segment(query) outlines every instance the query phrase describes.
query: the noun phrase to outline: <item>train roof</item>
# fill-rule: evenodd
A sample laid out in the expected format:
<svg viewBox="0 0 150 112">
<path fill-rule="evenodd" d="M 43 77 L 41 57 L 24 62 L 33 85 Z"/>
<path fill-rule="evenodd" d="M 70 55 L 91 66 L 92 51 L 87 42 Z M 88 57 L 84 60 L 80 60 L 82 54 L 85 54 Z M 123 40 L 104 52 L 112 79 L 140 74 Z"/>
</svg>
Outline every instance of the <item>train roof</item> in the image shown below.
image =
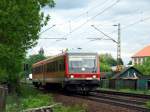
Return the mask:
<svg viewBox="0 0 150 112">
<path fill-rule="evenodd" d="M 70 50 L 65 53 L 70 54 L 98 54 L 95 52 L 89 52 L 81 50 Z"/>
<path fill-rule="evenodd" d="M 98 54 L 95 52 L 67 52 L 69 51 L 62 53 L 54 56 L 50 56 L 47 58 L 43 60 L 33 64 L 32 66 L 36 66 L 41 65 L 52 59 L 56 59 L 55 58 L 63 56 L 67 54 L 83 54 L 94 55 Z"/>
<path fill-rule="evenodd" d="M 32 66 L 37 66 L 43 64 L 52 59 L 54 59 L 58 57 L 64 56 L 65 54 L 66 53 L 62 53 L 57 55 L 51 56 L 50 56 L 47 58 L 38 62 L 33 64 Z"/>
</svg>

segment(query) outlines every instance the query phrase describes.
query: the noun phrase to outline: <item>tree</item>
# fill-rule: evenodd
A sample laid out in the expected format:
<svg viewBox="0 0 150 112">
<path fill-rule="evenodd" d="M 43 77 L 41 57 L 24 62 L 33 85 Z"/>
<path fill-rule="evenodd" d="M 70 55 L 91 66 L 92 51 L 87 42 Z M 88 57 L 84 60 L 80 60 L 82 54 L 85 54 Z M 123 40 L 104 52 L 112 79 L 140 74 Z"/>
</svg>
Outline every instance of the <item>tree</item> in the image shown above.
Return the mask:
<svg viewBox="0 0 150 112">
<path fill-rule="evenodd" d="M 111 68 L 108 64 L 104 63 L 100 63 L 100 71 L 103 72 L 110 72 L 111 70 Z"/>
<path fill-rule="evenodd" d="M 43 12 L 41 12 L 41 9 L 45 6 L 53 7 L 55 4 L 53 0 L 0 0 L 0 70 L 4 72 L 0 72 L 0 76 L 6 76 L 8 84 L 15 88 L 18 83 L 19 78 L 19 74 L 23 68 L 23 62 L 27 49 L 31 48 L 32 47 L 37 44 L 37 40 L 39 37 L 39 33 L 41 29 L 41 27 L 45 26 L 50 18 L 49 14 L 45 16 Z"/>
<path fill-rule="evenodd" d="M 116 66 L 117 65 L 117 61 L 110 55 L 112 54 L 101 54 L 100 57 L 100 70 L 103 72 L 107 72 L 111 71 L 111 66 Z"/>
<path fill-rule="evenodd" d="M 128 65 L 132 65 L 132 61 L 130 60 L 128 64 Z"/>
<path fill-rule="evenodd" d="M 35 63 L 44 59 L 46 59 L 46 57 L 42 54 L 38 53 L 40 54 L 32 55 L 30 55 L 29 58 L 25 59 L 25 64 L 28 64 L 29 68 L 29 75 L 31 73 L 32 65 Z"/>
<path fill-rule="evenodd" d="M 135 65 L 135 67 L 145 75 L 150 75 L 150 58 L 146 58 L 146 62 L 145 60 L 144 63 L 141 65 Z"/>
</svg>

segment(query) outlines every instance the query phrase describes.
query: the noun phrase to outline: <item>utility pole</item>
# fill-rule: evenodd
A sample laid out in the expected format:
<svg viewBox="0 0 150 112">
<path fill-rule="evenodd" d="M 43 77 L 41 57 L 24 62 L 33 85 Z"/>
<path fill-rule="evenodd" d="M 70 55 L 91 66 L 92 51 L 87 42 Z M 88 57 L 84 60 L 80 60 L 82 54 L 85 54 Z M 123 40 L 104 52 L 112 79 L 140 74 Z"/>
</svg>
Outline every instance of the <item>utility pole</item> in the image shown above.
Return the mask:
<svg viewBox="0 0 150 112">
<path fill-rule="evenodd" d="M 90 38 L 88 39 L 102 40 L 110 40 L 117 44 L 117 67 L 116 71 L 118 71 L 118 72 L 122 70 L 122 65 L 120 64 L 121 56 L 121 35 L 120 31 L 121 33 L 120 23 L 116 24 L 118 25 L 114 25 L 112 26 L 117 26 L 118 28 L 118 40 L 117 41 L 105 33 L 103 32 L 99 29 L 93 25 L 91 25 L 92 27 L 101 33 L 105 36 L 108 38 Z"/>
<path fill-rule="evenodd" d="M 119 61 L 121 58 L 121 36 L 120 32 L 121 28 L 120 27 L 120 23 L 117 24 L 119 25 L 114 25 L 112 26 L 117 26 L 118 28 L 118 37 L 117 50 L 117 64 L 120 64 Z"/>
<path fill-rule="evenodd" d="M 117 71 L 121 71 L 122 67 L 120 63 L 121 59 L 121 32 L 120 34 L 121 30 L 120 23 L 116 24 L 118 25 L 114 25 L 112 26 L 117 26 L 118 28 L 118 35 L 117 48 Z"/>
</svg>

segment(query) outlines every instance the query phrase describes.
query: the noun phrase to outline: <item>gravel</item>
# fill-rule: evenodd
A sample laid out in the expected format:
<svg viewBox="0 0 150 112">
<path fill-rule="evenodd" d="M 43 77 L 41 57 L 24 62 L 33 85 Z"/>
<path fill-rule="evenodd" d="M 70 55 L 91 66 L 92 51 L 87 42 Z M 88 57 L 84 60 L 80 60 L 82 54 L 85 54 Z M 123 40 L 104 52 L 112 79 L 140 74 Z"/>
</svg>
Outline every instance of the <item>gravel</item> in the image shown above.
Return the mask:
<svg viewBox="0 0 150 112">
<path fill-rule="evenodd" d="M 54 94 L 53 97 L 54 95 L 54 99 L 56 102 L 60 102 L 62 103 L 66 106 L 73 106 L 78 104 L 79 105 L 82 107 L 86 108 L 86 112 L 140 112 L 142 111 L 138 111 L 122 107 L 120 107 L 108 104 L 102 103 L 97 102 L 84 99 L 83 99 L 76 97 L 67 95 L 59 94 Z"/>
</svg>

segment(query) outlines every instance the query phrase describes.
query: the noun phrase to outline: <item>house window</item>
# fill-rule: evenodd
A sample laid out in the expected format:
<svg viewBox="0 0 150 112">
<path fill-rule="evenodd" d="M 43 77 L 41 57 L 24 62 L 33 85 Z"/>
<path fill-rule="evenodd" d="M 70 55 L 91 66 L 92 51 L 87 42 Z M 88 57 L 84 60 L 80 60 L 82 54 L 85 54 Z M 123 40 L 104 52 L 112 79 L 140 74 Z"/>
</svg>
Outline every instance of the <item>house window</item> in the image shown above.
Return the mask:
<svg viewBox="0 0 150 112">
<path fill-rule="evenodd" d="M 137 64 L 137 58 L 134 58 L 134 64 Z"/>
</svg>

